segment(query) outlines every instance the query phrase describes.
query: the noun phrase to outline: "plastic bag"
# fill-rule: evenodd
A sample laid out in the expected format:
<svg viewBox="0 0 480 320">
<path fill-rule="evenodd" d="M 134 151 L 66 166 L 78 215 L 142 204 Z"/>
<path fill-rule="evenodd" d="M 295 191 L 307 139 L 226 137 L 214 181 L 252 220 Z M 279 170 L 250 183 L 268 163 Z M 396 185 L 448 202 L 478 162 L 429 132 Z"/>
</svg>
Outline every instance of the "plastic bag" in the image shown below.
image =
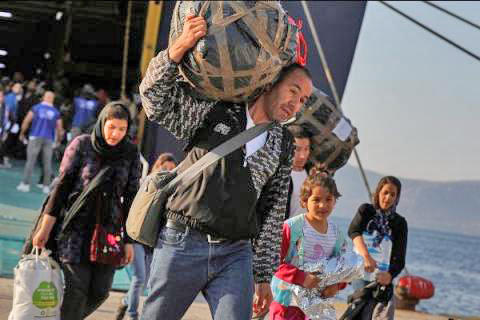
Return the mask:
<svg viewBox="0 0 480 320">
<path fill-rule="evenodd" d="M 347 162 L 354 148 L 359 142 L 357 130 L 351 123 L 349 119 L 344 116 L 322 91 L 314 87 L 312 95 L 297 115 L 297 119 L 289 128 L 292 133 L 302 130 L 307 131 L 312 136 L 311 140 L 312 148 L 310 159 L 315 164 L 321 164 L 327 171 L 334 172 L 344 166 Z"/>
<path fill-rule="evenodd" d="M 52 320 L 56 320 L 60 319 L 60 309 L 63 301 L 64 283 L 60 267 L 50 256 L 50 250 L 42 250 L 41 255 L 38 248 L 34 248 L 30 254 L 23 256 L 14 269 L 13 304 L 8 320 L 30 320 L 35 319 Z"/>
<path fill-rule="evenodd" d="M 190 13 L 204 17 L 207 22 L 207 35 L 199 40 L 195 47 L 186 54 L 180 65 L 180 72 L 202 97 L 211 99 L 238 102 L 252 100 L 262 92 L 262 88 L 276 80 L 282 68 L 296 61 L 298 41 L 297 32 L 299 26 L 286 14 L 279 1 L 177 1 L 172 17 L 170 31 L 170 45 L 181 35 L 186 16 Z"/>
</svg>

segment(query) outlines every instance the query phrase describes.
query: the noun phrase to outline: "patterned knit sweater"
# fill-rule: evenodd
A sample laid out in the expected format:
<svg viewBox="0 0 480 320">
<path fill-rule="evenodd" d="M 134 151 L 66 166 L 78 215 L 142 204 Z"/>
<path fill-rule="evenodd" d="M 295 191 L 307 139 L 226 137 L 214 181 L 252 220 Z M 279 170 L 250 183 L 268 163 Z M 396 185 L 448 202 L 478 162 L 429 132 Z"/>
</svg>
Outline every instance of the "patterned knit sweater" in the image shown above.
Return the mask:
<svg viewBox="0 0 480 320">
<path fill-rule="evenodd" d="M 260 222 L 258 235 L 253 241 L 254 252 L 253 263 L 254 278 L 257 283 L 270 281 L 272 275 L 278 264 L 282 231 L 282 225 L 285 214 L 291 166 L 293 155 L 293 138 L 277 123 L 268 133 L 268 137 L 264 146 L 246 159 L 257 202 L 252 204 L 245 204 L 247 208 L 253 204 Z M 210 114 L 219 110 L 214 107 L 218 103 L 197 98 L 188 84 L 180 80 L 177 64 L 170 60 L 166 49 L 152 59 L 140 86 L 140 93 L 144 109 L 149 119 L 155 121 L 188 146 L 198 140 L 197 136 L 201 135 Z M 229 103 L 222 103 L 222 107 L 225 111 L 225 116 L 232 125 L 245 122 L 245 105 Z M 170 207 L 178 208 L 187 201 L 170 201 Z M 194 154 L 196 150 L 191 151 L 187 149 L 189 153 L 186 159 L 198 160 L 199 156 Z M 207 181 L 197 187 L 200 193 L 209 185 Z M 238 185 L 239 193 L 250 186 L 244 185 Z M 179 172 L 185 169 L 180 165 Z M 210 202 L 211 207 L 216 203 Z M 177 198 L 182 199 L 180 194 Z"/>
</svg>

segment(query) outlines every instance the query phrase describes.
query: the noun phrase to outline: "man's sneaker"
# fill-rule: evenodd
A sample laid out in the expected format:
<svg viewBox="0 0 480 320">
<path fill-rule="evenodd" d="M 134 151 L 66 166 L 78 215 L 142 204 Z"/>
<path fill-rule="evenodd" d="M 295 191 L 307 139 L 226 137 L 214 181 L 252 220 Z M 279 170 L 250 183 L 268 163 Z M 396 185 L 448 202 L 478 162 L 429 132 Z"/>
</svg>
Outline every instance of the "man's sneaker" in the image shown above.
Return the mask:
<svg viewBox="0 0 480 320">
<path fill-rule="evenodd" d="M 17 187 L 16 189 L 19 191 L 24 192 L 30 192 L 30 185 L 24 184 L 26 183 L 21 182 Z"/>
<path fill-rule="evenodd" d="M 49 186 L 43 186 L 42 191 L 44 194 L 48 194 L 50 193 L 50 189 Z"/>
<path fill-rule="evenodd" d="M 122 303 L 121 302 L 118 308 L 117 307 L 116 315 L 115 319 L 118 320 L 123 320 L 124 317 L 127 309 L 127 305 L 125 305 Z"/>
</svg>

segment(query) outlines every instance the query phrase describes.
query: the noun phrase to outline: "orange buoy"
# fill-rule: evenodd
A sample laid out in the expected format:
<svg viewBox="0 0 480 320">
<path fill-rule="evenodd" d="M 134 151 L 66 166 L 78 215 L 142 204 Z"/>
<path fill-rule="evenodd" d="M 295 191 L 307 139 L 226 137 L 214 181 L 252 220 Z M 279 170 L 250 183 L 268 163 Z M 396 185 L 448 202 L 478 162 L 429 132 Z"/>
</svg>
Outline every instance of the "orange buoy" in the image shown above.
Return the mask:
<svg viewBox="0 0 480 320">
<path fill-rule="evenodd" d="M 408 275 L 400 278 L 397 286 L 402 289 L 409 297 L 417 299 L 428 299 L 433 296 L 435 291 L 434 286 L 432 282 L 424 278 L 417 276 Z"/>
</svg>

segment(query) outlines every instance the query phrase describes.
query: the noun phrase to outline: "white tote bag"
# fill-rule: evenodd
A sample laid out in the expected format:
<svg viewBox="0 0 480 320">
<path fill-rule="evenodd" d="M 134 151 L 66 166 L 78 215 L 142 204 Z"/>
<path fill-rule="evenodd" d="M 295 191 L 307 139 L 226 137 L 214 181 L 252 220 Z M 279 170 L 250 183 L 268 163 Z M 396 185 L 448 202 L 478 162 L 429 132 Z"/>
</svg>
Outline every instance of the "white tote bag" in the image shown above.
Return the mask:
<svg viewBox="0 0 480 320">
<path fill-rule="evenodd" d="M 44 249 L 39 255 L 39 249 L 34 248 L 31 254 L 25 255 L 18 263 L 14 270 L 13 303 L 13 307 L 8 320 L 30 320 L 34 319 L 51 320 L 60 320 L 60 310 L 63 300 L 64 284 L 60 267 L 50 256 L 50 251 Z"/>
</svg>

